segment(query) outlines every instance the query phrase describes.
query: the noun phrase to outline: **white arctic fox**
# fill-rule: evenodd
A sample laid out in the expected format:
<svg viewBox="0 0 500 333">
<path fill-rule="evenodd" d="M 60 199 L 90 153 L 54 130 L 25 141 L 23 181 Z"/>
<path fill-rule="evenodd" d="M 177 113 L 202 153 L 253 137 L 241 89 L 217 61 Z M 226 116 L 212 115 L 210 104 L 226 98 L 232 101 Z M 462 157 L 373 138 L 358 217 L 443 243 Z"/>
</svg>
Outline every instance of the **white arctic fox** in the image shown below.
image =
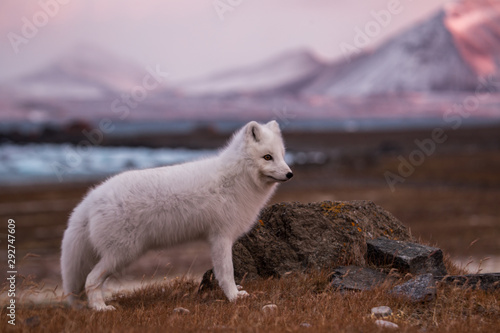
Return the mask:
<svg viewBox="0 0 500 333">
<path fill-rule="evenodd" d="M 71 214 L 62 242 L 61 266 L 64 291 L 71 303 L 86 290 L 89 306 L 96 310 L 114 310 L 113 306 L 105 304 L 101 289 L 104 282 L 113 273 L 127 265 L 151 248 L 166 247 L 190 240 L 205 239 L 210 244 L 215 276 L 228 299 L 233 302 L 238 296 L 249 295 L 244 291 L 238 291 L 234 278 L 232 258 L 232 246 L 235 240 L 251 229 L 259 213 L 274 191 L 278 182 L 284 182 L 294 176 L 284 159 L 285 151 L 278 122 L 272 121 L 264 125 L 252 121 L 235 133 L 226 147 L 217 156 L 183 164 L 143 170 L 128 171 L 110 178 L 89 192 Z"/>
</svg>

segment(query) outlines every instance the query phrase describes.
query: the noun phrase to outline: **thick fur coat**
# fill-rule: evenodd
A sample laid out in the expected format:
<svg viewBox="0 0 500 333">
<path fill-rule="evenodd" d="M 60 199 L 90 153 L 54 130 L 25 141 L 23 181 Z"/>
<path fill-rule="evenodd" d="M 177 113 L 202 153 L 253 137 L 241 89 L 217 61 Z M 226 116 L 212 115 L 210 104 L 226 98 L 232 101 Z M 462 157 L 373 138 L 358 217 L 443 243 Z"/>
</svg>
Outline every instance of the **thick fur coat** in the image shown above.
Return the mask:
<svg viewBox="0 0 500 333">
<path fill-rule="evenodd" d="M 290 179 L 293 175 L 284 159 L 285 151 L 279 125 L 273 121 L 263 125 L 252 121 L 235 133 L 226 147 L 216 156 L 188 163 L 151 169 L 128 171 L 112 177 L 90 191 L 71 214 L 62 242 L 61 265 L 64 291 L 71 304 L 86 291 L 89 307 L 98 310 L 113 310 L 113 306 L 105 304 L 101 288 L 107 278 L 150 249 L 164 247 L 195 239 L 203 239 L 209 242 L 215 275 L 228 300 L 233 301 L 239 296 L 249 295 L 244 291 L 239 291 L 235 285 L 231 250 L 235 240 L 251 229 L 260 211 L 273 193 L 278 183 Z"/>
</svg>

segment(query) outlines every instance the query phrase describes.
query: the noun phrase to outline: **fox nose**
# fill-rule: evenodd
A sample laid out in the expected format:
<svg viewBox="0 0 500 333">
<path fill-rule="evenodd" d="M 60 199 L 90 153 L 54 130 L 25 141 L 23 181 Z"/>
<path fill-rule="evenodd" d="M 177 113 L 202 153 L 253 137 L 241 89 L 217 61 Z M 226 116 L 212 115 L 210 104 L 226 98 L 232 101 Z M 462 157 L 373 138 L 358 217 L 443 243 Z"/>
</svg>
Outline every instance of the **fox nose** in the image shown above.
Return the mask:
<svg viewBox="0 0 500 333">
<path fill-rule="evenodd" d="M 293 177 L 293 173 L 292 172 L 288 172 L 286 175 L 287 179 L 291 179 Z"/>
</svg>

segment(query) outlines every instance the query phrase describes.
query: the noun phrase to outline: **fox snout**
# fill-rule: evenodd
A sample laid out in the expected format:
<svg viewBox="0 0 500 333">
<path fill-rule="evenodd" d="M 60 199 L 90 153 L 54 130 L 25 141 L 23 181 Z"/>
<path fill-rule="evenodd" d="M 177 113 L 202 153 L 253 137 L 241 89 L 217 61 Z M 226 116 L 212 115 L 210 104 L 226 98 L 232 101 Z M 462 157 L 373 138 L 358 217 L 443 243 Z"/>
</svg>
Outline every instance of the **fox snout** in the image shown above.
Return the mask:
<svg viewBox="0 0 500 333">
<path fill-rule="evenodd" d="M 280 173 L 268 174 L 264 174 L 265 177 L 272 182 L 285 182 L 289 180 L 293 177 L 293 174 L 290 169 L 288 171 L 284 171 L 287 173 Z"/>
<path fill-rule="evenodd" d="M 288 168 L 289 169 L 284 171 L 286 172 L 284 176 L 285 177 L 281 176 L 279 177 L 279 181 L 281 182 L 285 182 L 289 180 L 293 177 L 293 172 Z"/>
</svg>

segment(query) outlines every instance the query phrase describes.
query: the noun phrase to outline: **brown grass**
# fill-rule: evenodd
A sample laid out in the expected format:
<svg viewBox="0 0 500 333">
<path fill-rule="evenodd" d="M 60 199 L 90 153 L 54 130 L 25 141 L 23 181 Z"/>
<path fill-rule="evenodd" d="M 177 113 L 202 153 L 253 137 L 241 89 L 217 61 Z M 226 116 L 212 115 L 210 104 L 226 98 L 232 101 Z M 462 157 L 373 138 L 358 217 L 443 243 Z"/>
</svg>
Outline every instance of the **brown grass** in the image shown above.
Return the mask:
<svg viewBox="0 0 500 333">
<path fill-rule="evenodd" d="M 439 286 L 437 301 L 416 305 L 388 296 L 383 288 L 370 292 L 341 294 L 327 289 L 327 274 L 302 275 L 296 274 L 280 280 L 248 281 L 243 285 L 252 296 L 234 304 L 227 302 L 220 290 L 198 295 L 196 282 L 188 279 L 177 279 L 172 282 L 150 286 L 110 302 L 119 309 L 109 313 L 95 313 L 87 309 L 77 310 L 68 308 L 61 304 L 17 306 L 17 327 L 8 326 L 5 305 L 0 306 L 0 332 L 179 332 L 276 332 L 293 331 L 316 332 L 380 332 L 369 315 L 372 306 L 389 305 L 396 314 L 390 321 L 397 323 L 403 332 L 465 332 L 496 332 L 500 326 L 500 291 L 490 293 Z M 444 249 L 446 254 L 481 256 L 499 252 L 500 229 L 498 224 L 500 187 L 499 130 L 495 128 L 486 132 L 482 129 L 450 133 L 450 139 L 431 156 L 392 194 L 384 180 L 384 171 L 397 172 L 399 153 L 406 158 L 415 147 L 414 138 L 427 139 L 430 131 L 396 133 L 301 135 L 286 134 L 289 149 L 297 151 L 341 149 L 345 157 L 322 166 L 295 166 L 293 182 L 282 184 L 273 201 L 372 200 L 392 213 L 413 230 L 413 235 Z M 91 183 L 3 188 L 0 194 L 0 220 L 16 219 L 16 242 L 17 258 L 22 259 L 26 253 L 35 253 L 39 257 L 22 260 L 20 268 L 26 275 L 35 274 L 37 283 L 45 277 L 53 284 L 58 283 L 58 251 L 69 213 L 80 200 Z M 394 142 L 402 147 L 402 151 L 372 156 L 382 142 Z M 267 316 L 260 309 L 269 302 L 278 305 L 278 312 Z M 22 281 L 17 290 L 38 290 L 39 286 Z M 173 309 L 180 306 L 189 309 L 190 315 L 173 314 Z M 28 263 L 36 260 L 37 266 L 29 270 Z M 450 273 L 460 272 L 447 265 Z M 306 321 L 312 328 L 300 327 Z M 473 150 L 463 148 L 473 144 Z"/>
<path fill-rule="evenodd" d="M 221 291 L 217 290 L 199 294 L 197 290 L 198 284 L 188 279 L 176 279 L 172 281 L 153 285 L 126 295 L 116 295 L 108 302 L 118 308 L 113 312 L 97 313 L 87 309 L 79 310 L 68 308 L 61 304 L 47 305 L 22 306 L 17 309 L 16 331 L 59 332 L 235 332 L 293 332 L 297 331 L 320 332 L 374 332 L 383 331 L 374 324 L 375 319 L 370 317 L 371 307 L 386 305 L 393 309 L 394 315 L 387 319 L 398 324 L 401 332 L 417 332 L 424 329 L 428 332 L 471 332 L 476 331 L 495 332 L 500 326 L 500 291 L 489 293 L 478 290 L 467 290 L 446 286 L 439 286 L 437 300 L 423 304 L 414 304 L 389 296 L 383 287 L 373 291 L 342 293 L 328 289 L 328 275 L 324 273 L 308 274 L 293 274 L 285 278 L 245 282 L 245 288 L 252 295 L 233 304 L 226 301 Z M 13 327 L 7 324 L 5 307 L 1 311 L 0 332 L 11 331 Z M 265 314 L 260 308 L 269 303 L 277 304 L 277 313 Z M 172 312 L 175 307 L 183 307 L 190 310 L 190 314 L 176 314 Z M 302 327 L 302 323 L 311 324 L 310 328 Z"/>
</svg>

